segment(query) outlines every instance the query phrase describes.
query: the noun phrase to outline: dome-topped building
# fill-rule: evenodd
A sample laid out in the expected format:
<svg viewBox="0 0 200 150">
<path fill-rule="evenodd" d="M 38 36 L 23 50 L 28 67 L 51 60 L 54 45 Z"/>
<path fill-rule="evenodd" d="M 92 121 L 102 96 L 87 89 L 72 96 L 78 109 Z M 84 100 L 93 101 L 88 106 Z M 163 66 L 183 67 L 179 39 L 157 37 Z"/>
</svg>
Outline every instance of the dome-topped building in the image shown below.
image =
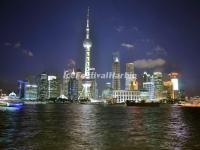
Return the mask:
<svg viewBox="0 0 200 150">
<path fill-rule="evenodd" d="M 15 93 L 13 92 L 12 92 L 7 96 L 11 99 L 16 99 L 17 97 Z"/>
</svg>

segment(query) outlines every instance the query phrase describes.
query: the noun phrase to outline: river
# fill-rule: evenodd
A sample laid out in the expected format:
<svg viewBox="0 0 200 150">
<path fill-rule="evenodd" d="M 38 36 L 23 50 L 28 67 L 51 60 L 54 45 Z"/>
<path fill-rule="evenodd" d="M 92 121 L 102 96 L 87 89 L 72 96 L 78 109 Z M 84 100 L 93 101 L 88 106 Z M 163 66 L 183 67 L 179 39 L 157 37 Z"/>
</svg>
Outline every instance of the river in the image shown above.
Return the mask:
<svg viewBox="0 0 200 150">
<path fill-rule="evenodd" d="M 131 150 L 154 150 L 165 149 L 169 150 L 194 149 L 200 149 L 200 108 L 186 108 L 176 107 L 169 105 L 157 107 L 129 107 L 121 105 L 92 105 L 70 104 L 51 104 L 41 105 L 26 105 L 22 108 L 18 110 L 0 110 L 0 149 L 17 150 L 85 150 L 89 149 L 94 150 L 116 150 L 120 149 Z"/>
</svg>

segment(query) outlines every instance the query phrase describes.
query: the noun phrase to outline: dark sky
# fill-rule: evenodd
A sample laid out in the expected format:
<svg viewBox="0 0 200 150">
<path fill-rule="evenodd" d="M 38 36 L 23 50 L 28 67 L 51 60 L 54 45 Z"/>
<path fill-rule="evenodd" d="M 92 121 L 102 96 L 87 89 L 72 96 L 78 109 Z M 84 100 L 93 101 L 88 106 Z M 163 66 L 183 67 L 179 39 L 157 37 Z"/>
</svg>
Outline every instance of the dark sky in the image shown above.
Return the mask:
<svg viewBox="0 0 200 150">
<path fill-rule="evenodd" d="M 23 79 L 29 75 L 36 75 L 44 71 L 54 74 L 62 75 L 64 68 L 66 68 L 70 62 L 75 61 L 77 67 L 83 70 L 84 50 L 82 46 L 82 42 L 85 36 L 86 14 L 88 5 L 91 9 L 91 38 L 93 43 L 92 52 L 92 66 L 96 68 L 97 72 L 103 73 L 111 71 L 112 51 L 119 51 L 121 60 L 121 71 L 124 71 L 126 61 L 127 62 L 137 61 L 137 67 L 135 71 L 139 76 L 141 72 L 146 70 L 151 72 L 156 70 L 160 70 L 167 74 L 170 71 L 178 71 L 181 76 L 181 88 L 183 88 L 191 95 L 200 95 L 200 71 L 199 67 L 200 61 L 199 57 L 200 55 L 200 1 L 186 0 L 145 0 L 83 0 L 1 0 L 0 5 L 0 53 L 0 88 L 11 90 L 16 88 L 16 79 Z M 98 82 L 101 88 L 106 81 L 103 80 Z"/>
</svg>

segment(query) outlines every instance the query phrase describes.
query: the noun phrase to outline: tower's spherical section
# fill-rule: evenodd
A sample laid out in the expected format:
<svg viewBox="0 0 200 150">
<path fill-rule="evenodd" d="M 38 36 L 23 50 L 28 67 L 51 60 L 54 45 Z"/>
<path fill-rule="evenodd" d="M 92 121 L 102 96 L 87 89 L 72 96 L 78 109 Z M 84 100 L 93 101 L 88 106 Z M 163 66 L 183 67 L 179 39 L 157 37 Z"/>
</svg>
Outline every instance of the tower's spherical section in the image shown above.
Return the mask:
<svg viewBox="0 0 200 150">
<path fill-rule="evenodd" d="M 92 43 L 91 40 L 87 39 L 85 39 L 83 43 L 83 47 L 85 48 L 89 48 L 92 47 Z"/>
</svg>

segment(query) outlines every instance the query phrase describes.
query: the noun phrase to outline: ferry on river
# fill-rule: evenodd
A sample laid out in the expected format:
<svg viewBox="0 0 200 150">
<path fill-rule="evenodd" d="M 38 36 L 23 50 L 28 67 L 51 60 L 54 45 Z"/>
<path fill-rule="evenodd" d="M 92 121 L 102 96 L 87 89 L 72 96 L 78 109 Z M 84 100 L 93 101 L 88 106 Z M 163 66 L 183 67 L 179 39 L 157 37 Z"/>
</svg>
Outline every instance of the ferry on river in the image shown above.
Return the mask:
<svg viewBox="0 0 200 150">
<path fill-rule="evenodd" d="M 25 104 L 22 102 L 17 98 L 15 93 L 13 92 L 8 95 L 10 96 L 7 96 L 0 98 L 0 106 L 3 107 L 19 107 Z"/>
</svg>

